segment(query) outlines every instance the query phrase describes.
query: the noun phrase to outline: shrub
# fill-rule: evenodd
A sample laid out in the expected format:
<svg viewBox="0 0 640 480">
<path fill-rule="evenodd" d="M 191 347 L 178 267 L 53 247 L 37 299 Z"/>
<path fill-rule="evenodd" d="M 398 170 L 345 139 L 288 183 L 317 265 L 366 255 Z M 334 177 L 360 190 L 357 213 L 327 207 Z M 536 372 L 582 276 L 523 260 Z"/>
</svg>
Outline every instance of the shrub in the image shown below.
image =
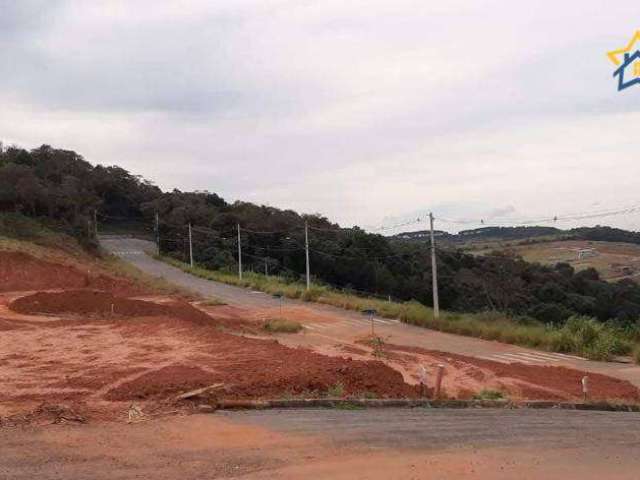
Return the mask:
<svg viewBox="0 0 640 480">
<path fill-rule="evenodd" d="M 322 287 L 314 286 L 304 291 L 301 296 L 301 299 L 308 302 L 312 302 L 316 301 L 325 293 L 326 289 Z"/>
<path fill-rule="evenodd" d="M 604 361 L 608 360 L 614 355 L 626 354 L 631 351 L 632 345 L 630 341 L 622 337 L 622 335 L 613 328 L 599 322 L 594 318 L 582 316 L 572 316 L 567 321 L 565 325 L 556 336 L 552 344 L 558 351 L 569 352 L 573 351 L 582 354 L 590 359 Z"/>
<path fill-rule="evenodd" d="M 568 353 L 575 352 L 576 348 L 575 344 L 574 337 L 567 329 L 562 329 L 557 331 L 552 332 L 552 335 L 550 344 L 551 350 L 558 352 L 564 353 Z"/>
<path fill-rule="evenodd" d="M 330 387 L 327 391 L 327 396 L 333 398 L 340 398 L 344 396 L 345 391 L 344 386 L 341 382 L 337 382 L 334 386 Z"/>
<path fill-rule="evenodd" d="M 273 333 L 297 333 L 301 331 L 304 327 L 298 322 L 294 321 L 280 318 L 272 319 L 266 321 L 263 327 L 266 331 Z"/>
<path fill-rule="evenodd" d="M 477 394 L 473 396 L 473 400 L 501 400 L 505 399 L 504 394 L 500 391 L 488 389 L 483 389 Z"/>
</svg>

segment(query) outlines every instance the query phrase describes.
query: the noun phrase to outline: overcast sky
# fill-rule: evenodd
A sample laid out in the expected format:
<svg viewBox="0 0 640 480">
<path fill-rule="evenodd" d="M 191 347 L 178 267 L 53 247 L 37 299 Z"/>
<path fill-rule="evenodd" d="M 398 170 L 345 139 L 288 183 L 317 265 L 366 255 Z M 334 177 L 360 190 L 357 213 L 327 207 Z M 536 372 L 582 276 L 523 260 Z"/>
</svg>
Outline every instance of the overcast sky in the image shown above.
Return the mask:
<svg viewBox="0 0 640 480">
<path fill-rule="evenodd" d="M 350 0 L 62 1 L 0 0 L 0 140 L 29 148 L 45 143 L 79 152 L 92 163 L 116 164 L 149 178 L 164 189 L 208 189 L 231 201 L 238 199 L 325 215 L 344 225 L 378 225 L 404 221 L 430 209 L 439 217 L 506 223 L 525 219 L 611 209 L 640 204 L 640 85 L 618 93 L 606 52 L 626 45 L 639 25 L 637 0 L 609 1 Z M 640 212 L 582 223 L 606 223 L 640 230 Z M 439 222 L 440 227 L 454 231 L 461 226 Z"/>
</svg>

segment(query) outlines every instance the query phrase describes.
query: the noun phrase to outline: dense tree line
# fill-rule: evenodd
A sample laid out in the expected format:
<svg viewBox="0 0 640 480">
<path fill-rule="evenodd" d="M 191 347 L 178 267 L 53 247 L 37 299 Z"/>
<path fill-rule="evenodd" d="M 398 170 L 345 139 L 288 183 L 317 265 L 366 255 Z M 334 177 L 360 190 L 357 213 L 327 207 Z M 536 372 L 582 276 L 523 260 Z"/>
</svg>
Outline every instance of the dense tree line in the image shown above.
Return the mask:
<svg viewBox="0 0 640 480">
<path fill-rule="evenodd" d="M 193 226 L 194 257 L 197 262 L 210 268 L 234 270 L 237 265 L 237 224 L 241 225 L 244 267 L 298 279 L 305 270 L 304 225 L 309 224 L 312 274 L 317 281 L 340 287 L 431 304 L 431 271 L 428 241 L 406 241 L 369 233 L 358 228 L 344 229 L 318 214 L 301 215 L 293 211 L 243 202 L 229 203 L 213 192 L 164 192 L 149 182 L 118 167 L 93 166 L 74 152 L 45 146 L 29 151 L 14 147 L 0 149 L 0 209 L 59 222 L 80 236 L 91 237 L 91 229 L 86 228 L 96 211 L 101 228 L 137 227 L 151 236 L 158 233 L 162 253 L 184 259 L 188 258 L 188 223 Z M 612 284 L 602 281 L 595 270 L 576 272 L 567 263 L 549 267 L 530 263 L 507 255 L 473 256 L 452 248 L 438 248 L 441 306 L 462 312 L 492 309 L 560 324 L 573 314 L 589 315 L 604 321 L 637 322 L 640 317 L 640 286 L 629 279 Z M 615 238 L 637 238 L 634 232 L 615 231 Z M 160 220 L 158 232 L 154 231 L 156 214 Z"/>
</svg>

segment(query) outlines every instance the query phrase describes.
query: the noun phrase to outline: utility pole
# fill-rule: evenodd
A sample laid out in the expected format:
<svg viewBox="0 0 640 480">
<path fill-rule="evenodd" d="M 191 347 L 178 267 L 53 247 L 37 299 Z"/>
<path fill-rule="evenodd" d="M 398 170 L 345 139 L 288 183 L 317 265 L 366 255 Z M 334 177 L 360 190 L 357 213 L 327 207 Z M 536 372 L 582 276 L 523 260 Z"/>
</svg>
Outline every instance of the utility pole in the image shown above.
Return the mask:
<svg viewBox="0 0 640 480">
<path fill-rule="evenodd" d="M 241 234 L 240 225 L 238 222 L 237 226 L 238 244 L 238 269 L 239 279 L 242 280 L 242 259 L 241 238 Z"/>
<path fill-rule="evenodd" d="M 160 228 L 159 221 L 159 214 L 156 210 L 155 217 L 155 237 L 157 249 L 157 254 L 160 255 L 160 235 L 159 226 Z"/>
<path fill-rule="evenodd" d="M 189 247 L 190 265 L 192 269 L 194 266 L 193 252 L 192 235 L 192 227 L 190 222 L 188 226 L 189 230 Z"/>
<path fill-rule="evenodd" d="M 266 257 L 264 260 L 264 265 L 265 277 L 268 277 L 268 265 Z"/>
<path fill-rule="evenodd" d="M 97 213 L 97 209 L 94 209 L 93 215 L 94 229 L 94 235 L 97 240 L 98 237 L 98 228 Z"/>
<path fill-rule="evenodd" d="M 308 225 L 308 221 L 305 221 L 305 244 L 306 266 L 306 289 L 309 290 L 310 288 L 310 269 L 309 248 Z"/>
<path fill-rule="evenodd" d="M 439 320 L 439 302 L 438 291 L 437 268 L 437 264 L 435 244 L 434 231 L 434 217 L 432 213 L 429 214 L 430 222 L 430 229 L 431 249 L 432 271 L 433 299 L 433 308 L 434 318 Z"/>
</svg>

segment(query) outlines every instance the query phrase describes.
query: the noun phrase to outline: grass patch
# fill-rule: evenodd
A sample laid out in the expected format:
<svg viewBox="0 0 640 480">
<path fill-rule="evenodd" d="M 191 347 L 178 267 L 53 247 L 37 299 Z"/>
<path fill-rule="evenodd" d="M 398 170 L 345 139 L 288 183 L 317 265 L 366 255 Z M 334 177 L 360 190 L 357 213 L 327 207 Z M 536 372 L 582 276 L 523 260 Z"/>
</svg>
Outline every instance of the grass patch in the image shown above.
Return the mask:
<svg viewBox="0 0 640 480">
<path fill-rule="evenodd" d="M 270 319 L 265 322 L 263 329 L 271 333 L 297 333 L 303 330 L 303 326 L 298 322 L 286 319 L 278 318 L 274 319 Z"/>
<path fill-rule="evenodd" d="M 331 398 L 341 398 L 344 396 L 345 392 L 344 386 L 341 382 L 337 382 L 334 386 L 330 387 L 327 391 L 327 396 Z"/>
<path fill-rule="evenodd" d="M 487 400 L 491 401 L 502 400 L 507 399 L 501 391 L 487 389 L 483 389 L 477 394 L 473 396 L 473 400 Z"/>
<path fill-rule="evenodd" d="M 304 283 L 289 280 L 275 276 L 267 276 L 250 272 L 245 273 L 241 281 L 235 273 L 208 270 L 197 266 L 192 268 L 187 264 L 169 257 L 156 257 L 189 273 L 207 279 L 273 294 L 280 294 L 287 298 L 297 299 L 330 305 L 348 310 L 361 311 L 375 308 L 379 317 L 397 319 L 405 323 L 444 332 L 555 352 L 578 354 L 594 360 L 609 360 L 612 356 L 629 354 L 637 343 L 631 340 L 629 336 L 597 320 L 583 317 L 572 317 L 563 328 L 548 326 L 539 321 L 528 319 L 524 321 L 496 311 L 473 313 L 464 313 L 441 311 L 439 319 L 435 319 L 432 309 L 416 301 L 400 302 L 390 302 L 376 298 L 362 297 L 336 290 L 326 286 L 314 284 L 308 292 Z"/>
<path fill-rule="evenodd" d="M 220 306 L 227 305 L 225 301 L 219 300 L 219 299 L 211 297 L 201 302 L 201 305 L 206 306 Z"/>
</svg>

